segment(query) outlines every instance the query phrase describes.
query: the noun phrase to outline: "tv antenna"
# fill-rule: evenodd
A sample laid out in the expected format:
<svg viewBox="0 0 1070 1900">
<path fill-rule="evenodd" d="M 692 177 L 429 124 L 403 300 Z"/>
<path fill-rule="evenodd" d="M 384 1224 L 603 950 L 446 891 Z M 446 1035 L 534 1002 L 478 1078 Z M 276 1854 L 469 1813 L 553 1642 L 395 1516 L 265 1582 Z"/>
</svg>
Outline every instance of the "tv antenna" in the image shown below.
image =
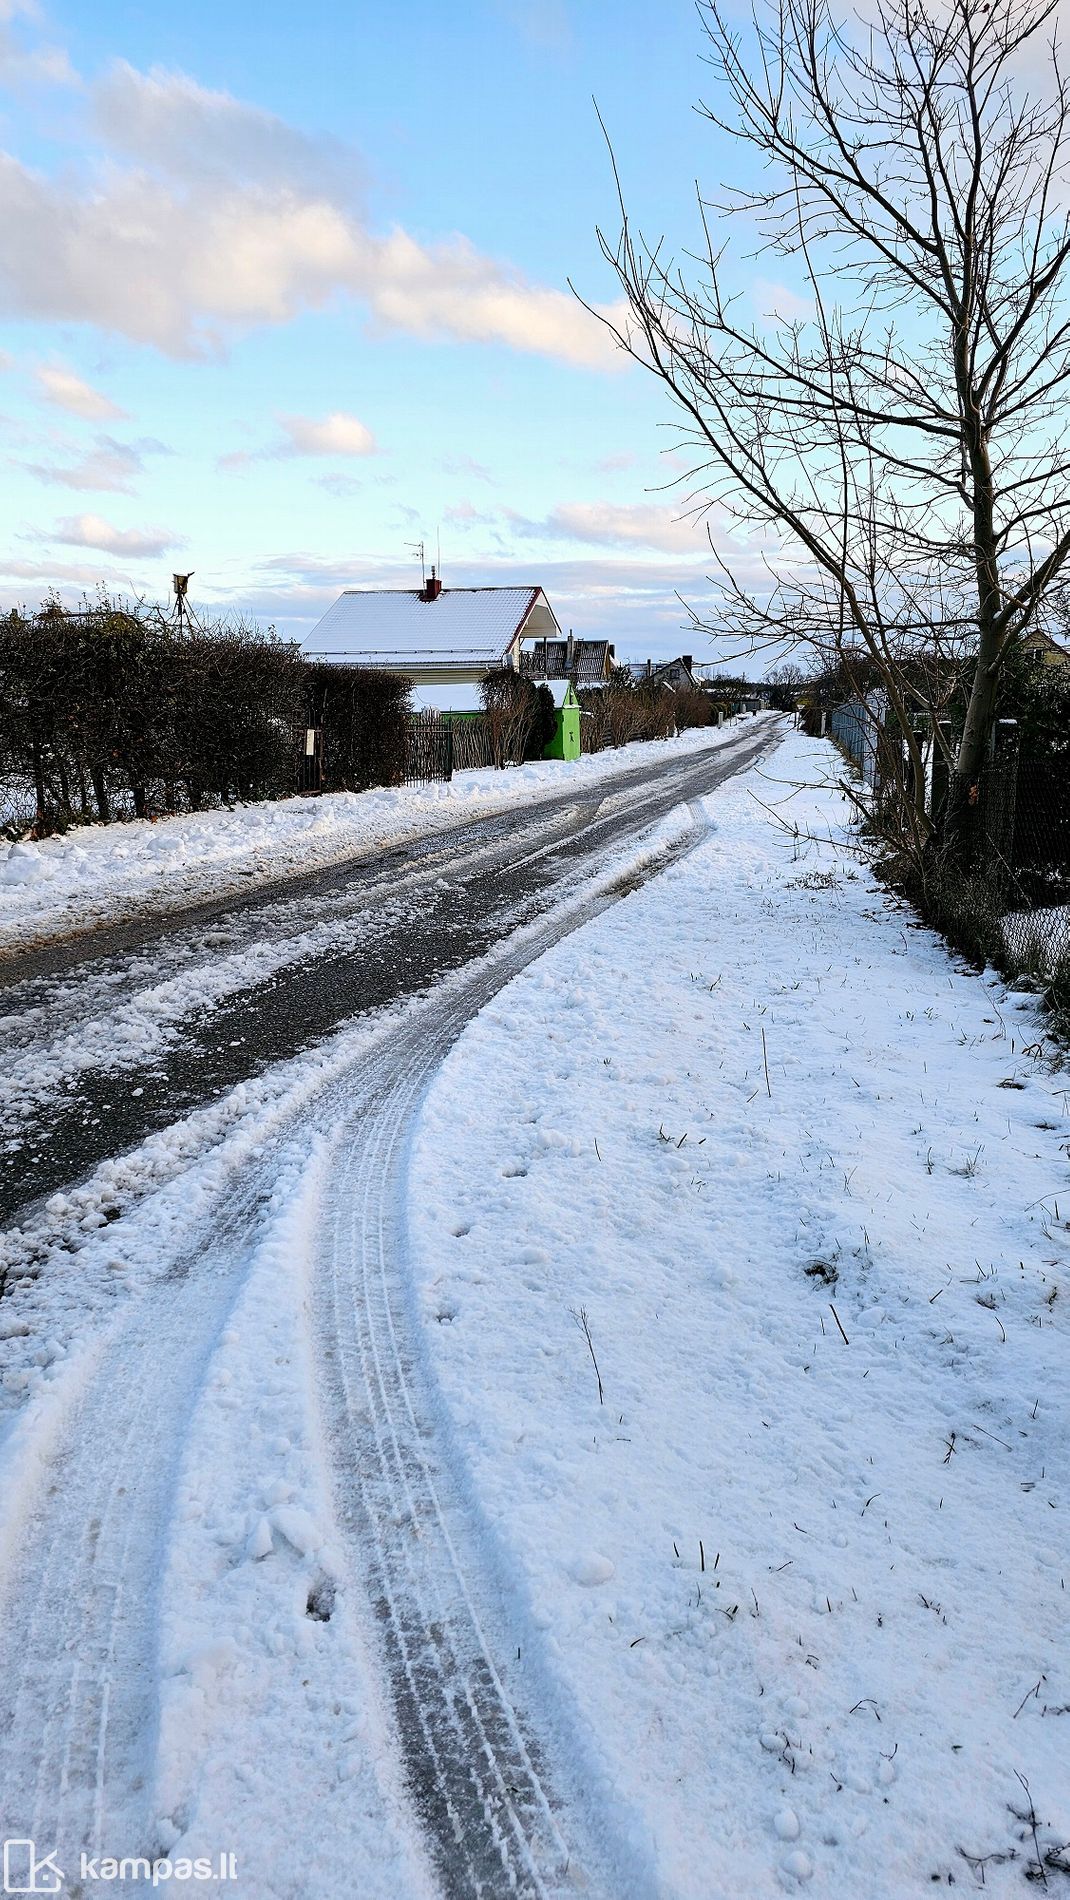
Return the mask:
<svg viewBox="0 0 1070 1900">
<path fill-rule="evenodd" d="M 426 587 L 426 551 L 423 539 L 407 545 L 414 558 L 419 558 L 421 565 L 421 586 Z"/>
</svg>

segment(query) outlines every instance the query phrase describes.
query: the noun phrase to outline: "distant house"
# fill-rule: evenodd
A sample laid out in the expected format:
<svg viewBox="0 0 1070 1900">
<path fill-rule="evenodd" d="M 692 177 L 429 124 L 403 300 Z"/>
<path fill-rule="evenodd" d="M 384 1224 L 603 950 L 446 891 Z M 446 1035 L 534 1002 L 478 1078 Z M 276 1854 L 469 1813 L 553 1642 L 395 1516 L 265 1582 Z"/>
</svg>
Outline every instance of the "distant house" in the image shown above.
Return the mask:
<svg viewBox="0 0 1070 1900">
<path fill-rule="evenodd" d="M 1052 637 L 1042 630 L 1034 630 L 1021 643 L 1021 651 L 1026 657 L 1043 666 L 1062 669 L 1070 666 L 1070 650 L 1055 641 Z"/>
<path fill-rule="evenodd" d="M 616 670 L 613 644 L 607 640 L 575 639 L 570 631 L 566 639 L 532 638 L 526 636 L 521 648 L 520 668 L 525 675 L 535 681 L 570 681 L 575 685 L 600 685 Z"/>
<path fill-rule="evenodd" d="M 628 662 L 623 669 L 635 681 L 653 680 L 669 686 L 675 690 L 698 689 L 699 682 L 693 670 L 693 659 L 691 655 L 682 655 L 667 661 Z"/>
<path fill-rule="evenodd" d="M 409 677 L 421 698 L 423 689 L 474 687 L 487 672 L 502 668 L 520 669 L 522 642 L 561 640 L 561 629 L 540 585 L 445 588 L 432 572 L 432 578 L 419 590 L 346 589 L 322 617 L 309 635 L 309 649 L 319 657 L 387 670 Z M 442 704 L 442 692 L 428 691 L 428 702 Z M 467 703 L 472 693 L 456 695 Z"/>
</svg>

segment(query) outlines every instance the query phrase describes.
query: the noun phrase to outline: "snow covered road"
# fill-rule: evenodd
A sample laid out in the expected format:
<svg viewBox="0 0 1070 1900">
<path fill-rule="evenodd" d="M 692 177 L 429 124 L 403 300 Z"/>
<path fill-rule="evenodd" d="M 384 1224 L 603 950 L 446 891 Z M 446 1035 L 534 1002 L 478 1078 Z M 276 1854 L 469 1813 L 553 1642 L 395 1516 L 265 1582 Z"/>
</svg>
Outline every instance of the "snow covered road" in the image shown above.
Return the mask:
<svg viewBox="0 0 1070 1900">
<path fill-rule="evenodd" d="M 769 744 L 777 722 L 758 718 L 706 736 L 704 745 L 627 748 L 612 774 L 600 754 L 597 773 L 563 767 L 552 797 L 541 775 L 522 801 L 526 771 L 498 774 L 508 812 L 427 833 L 417 840 L 174 917 L 119 923 L 90 938 L 34 949 L 0 964 L 0 1219 L 84 1176 L 91 1167 L 327 1036 L 339 1025 L 427 987 L 550 906 L 637 833 L 745 763 Z"/>
<path fill-rule="evenodd" d="M 56 1856 L 72 1894 L 115 1891 L 111 1861 L 126 1855 L 186 1861 L 234 1852 L 247 1900 L 333 1890 L 346 1866 L 363 1895 L 644 1893 L 642 1874 L 622 1870 L 613 1836 L 579 1794 L 577 1758 L 543 1710 L 500 1590 L 487 1574 L 478 1513 L 438 1432 L 405 1270 L 405 1137 L 426 1077 L 475 1011 L 533 957 L 695 842 L 705 817 L 678 804 L 777 742 L 768 724 L 713 757 L 631 775 L 592 810 L 565 799 L 535 824 L 463 839 L 481 934 L 452 925 L 461 947 L 413 980 L 412 911 L 390 919 L 399 980 L 383 995 L 356 973 L 365 1013 L 350 1008 L 345 969 L 367 959 L 373 931 L 342 947 L 360 904 L 337 890 L 332 974 L 315 991 L 330 1007 L 281 1016 L 299 1053 L 273 1063 L 125 1153 L 105 1152 L 89 1179 L 49 1198 L 3 1238 L 0 1360 L 9 1423 L 0 1445 L 0 1676 L 10 1697 L 0 1740 L 2 1832 Z M 146 1072 L 144 1049 L 112 1066 L 86 1024 L 120 1022 L 158 953 L 139 947 L 124 961 L 84 971 L 87 1012 L 65 974 L 34 978 L 21 998 L 25 1092 L 49 1107 L 52 1089 L 74 1079 L 79 1112 L 98 1072 L 129 1085 Z M 274 982 L 293 976 L 287 918 L 237 915 L 234 926 L 282 948 Z M 404 873 L 439 912 L 451 902 L 438 855 Z M 173 1099 L 179 1034 L 151 1055 L 164 1101 Z M 251 1020 L 271 986 L 239 992 Z M 169 1019 L 188 1037 L 186 990 Z M 8 1107 L 24 1104 L 16 1066 Z M 486 892 L 503 889 L 488 928 Z M 118 1102 L 109 1135 L 126 1125 Z M 152 1039 L 151 1011 L 136 1032 Z"/>
</svg>

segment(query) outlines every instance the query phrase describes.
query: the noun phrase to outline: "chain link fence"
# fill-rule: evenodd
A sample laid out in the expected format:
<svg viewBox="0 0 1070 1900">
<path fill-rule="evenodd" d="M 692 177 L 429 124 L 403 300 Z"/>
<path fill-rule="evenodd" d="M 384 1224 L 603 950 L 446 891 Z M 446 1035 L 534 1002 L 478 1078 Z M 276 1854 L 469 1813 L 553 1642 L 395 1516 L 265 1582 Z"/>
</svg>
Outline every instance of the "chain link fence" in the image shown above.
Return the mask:
<svg viewBox="0 0 1070 1900">
<path fill-rule="evenodd" d="M 1066 759 L 1053 752 L 1020 747 L 1018 722 L 1003 718 L 996 723 L 988 762 L 974 783 L 961 781 L 949 766 L 955 747 L 950 725 L 936 735 L 920 720 L 916 732 L 924 777 L 924 804 L 933 831 L 921 867 L 904 872 L 902 886 L 929 922 L 978 963 L 991 962 L 1012 977 L 1031 978 L 1047 996 L 1065 1033 L 1070 1033 L 1070 773 Z M 912 797 L 915 783 L 904 741 L 876 696 L 870 701 L 859 698 L 842 703 L 828 714 L 828 734 L 859 771 L 879 835 L 907 834 L 907 816 L 895 814 Z"/>
<path fill-rule="evenodd" d="M 1065 765 L 1056 760 L 1020 757 L 1013 743 L 985 768 L 977 787 L 970 852 L 975 867 L 983 873 L 999 903 L 999 930 L 1012 968 L 1047 978 L 1070 962 L 1070 785 Z"/>
</svg>

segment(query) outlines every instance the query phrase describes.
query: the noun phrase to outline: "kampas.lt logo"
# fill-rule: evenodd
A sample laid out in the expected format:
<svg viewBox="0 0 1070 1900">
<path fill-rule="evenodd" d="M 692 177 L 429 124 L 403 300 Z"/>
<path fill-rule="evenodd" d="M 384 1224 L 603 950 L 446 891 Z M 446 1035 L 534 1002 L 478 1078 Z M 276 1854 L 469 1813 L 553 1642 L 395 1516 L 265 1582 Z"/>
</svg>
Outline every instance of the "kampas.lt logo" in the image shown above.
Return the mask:
<svg viewBox="0 0 1070 1900">
<path fill-rule="evenodd" d="M 63 1873 L 56 1863 L 55 1852 L 39 1856 L 34 1841 L 29 1839 L 8 1839 L 3 1842 L 3 1893 L 12 1895 L 18 1894 L 54 1895 L 61 1892 L 64 1881 Z"/>
</svg>

